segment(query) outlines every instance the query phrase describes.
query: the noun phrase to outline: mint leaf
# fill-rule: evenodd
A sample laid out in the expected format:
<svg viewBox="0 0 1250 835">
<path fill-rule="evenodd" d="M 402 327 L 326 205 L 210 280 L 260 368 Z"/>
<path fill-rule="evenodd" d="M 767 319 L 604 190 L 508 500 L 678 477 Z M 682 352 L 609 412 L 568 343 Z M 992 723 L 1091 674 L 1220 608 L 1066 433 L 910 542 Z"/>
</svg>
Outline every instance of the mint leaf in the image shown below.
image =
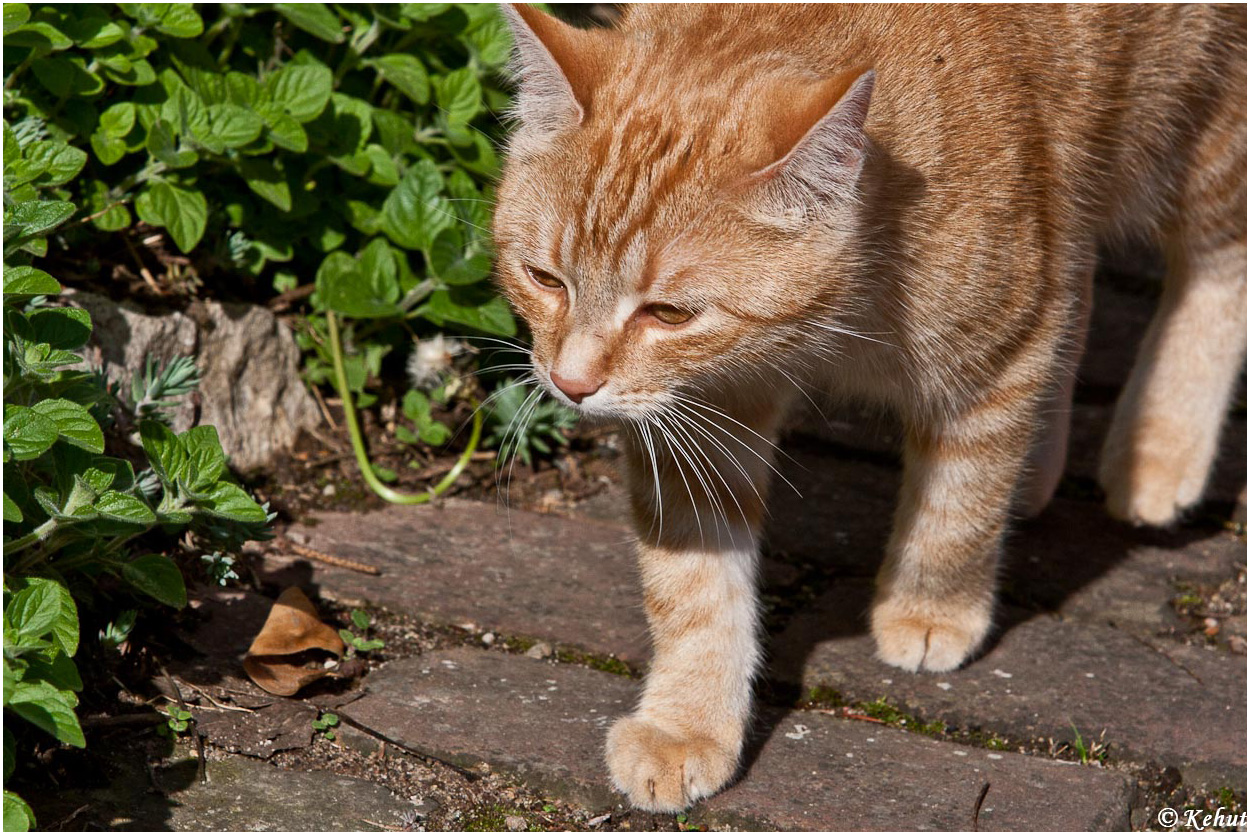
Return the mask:
<svg viewBox="0 0 1250 835">
<path fill-rule="evenodd" d="M 185 584 L 180 571 L 170 558 L 157 554 L 150 554 L 123 565 L 121 571 L 122 577 L 134 587 L 162 603 L 177 608 L 183 608 L 187 603 Z"/>
</svg>

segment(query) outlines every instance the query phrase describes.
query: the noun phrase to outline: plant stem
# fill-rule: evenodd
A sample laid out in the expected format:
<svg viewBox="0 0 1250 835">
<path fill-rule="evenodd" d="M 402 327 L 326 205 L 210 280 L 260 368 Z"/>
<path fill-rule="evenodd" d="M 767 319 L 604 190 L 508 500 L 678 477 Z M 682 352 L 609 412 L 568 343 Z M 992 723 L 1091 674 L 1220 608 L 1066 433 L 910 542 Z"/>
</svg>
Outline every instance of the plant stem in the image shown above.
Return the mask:
<svg viewBox="0 0 1250 835">
<path fill-rule="evenodd" d="M 50 518 L 26 535 L 5 544 L 4 551 L 6 556 L 14 554 L 48 538 L 58 527 L 57 519 Z"/>
<path fill-rule="evenodd" d="M 455 465 L 435 486 L 424 493 L 408 494 L 395 491 L 381 482 L 374 472 L 365 447 L 350 389 L 347 384 L 342 348 L 335 311 L 326 310 L 326 319 L 333 364 L 335 385 L 343 404 L 344 414 L 357 463 L 365 482 L 377 495 L 390 502 L 403 505 L 415 505 L 427 503 L 447 490 L 464 470 L 477 448 L 480 438 L 483 420 L 481 410 L 475 410 L 471 435 L 467 446 Z"/>
</svg>

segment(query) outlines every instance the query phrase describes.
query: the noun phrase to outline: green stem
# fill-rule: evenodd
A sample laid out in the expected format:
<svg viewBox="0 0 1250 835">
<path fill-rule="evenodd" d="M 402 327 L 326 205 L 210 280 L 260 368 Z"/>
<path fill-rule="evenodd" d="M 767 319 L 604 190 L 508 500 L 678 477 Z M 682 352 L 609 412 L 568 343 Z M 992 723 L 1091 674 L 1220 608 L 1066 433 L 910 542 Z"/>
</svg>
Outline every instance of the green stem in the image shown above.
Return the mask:
<svg viewBox="0 0 1250 835">
<path fill-rule="evenodd" d="M 467 446 L 454 467 L 432 488 L 425 493 L 409 494 L 398 492 L 383 484 L 374 472 L 365 447 L 350 389 L 348 388 L 342 348 L 336 316 L 333 310 L 326 310 L 326 318 L 334 371 L 335 385 L 342 400 L 345 418 L 356 459 L 364 480 L 377 495 L 390 502 L 403 505 L 415 505 L 427 503 L 443 493 L 452 485 L 468 464 L 479 443 L 483 421 L 482 410 L 475 410 L 471 435 Z"/>
<path fill-rule="evenodd" d="M 58 525 L 57 520 L 50 518 L 26 535 L 5 544 L 4 549 L 5 556 L 9 556 L 45 540 L 54 533 Z"/>
</svg>

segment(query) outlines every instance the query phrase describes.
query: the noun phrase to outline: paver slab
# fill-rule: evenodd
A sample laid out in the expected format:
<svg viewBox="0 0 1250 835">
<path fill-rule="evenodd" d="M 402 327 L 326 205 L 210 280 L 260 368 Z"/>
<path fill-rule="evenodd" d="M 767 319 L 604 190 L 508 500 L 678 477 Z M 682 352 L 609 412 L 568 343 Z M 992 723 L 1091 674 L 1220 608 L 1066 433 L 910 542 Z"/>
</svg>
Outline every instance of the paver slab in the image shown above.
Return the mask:
<svg viewBox="0 0 1250 835">
<path fill-rule="evenodd" d="M 393 507 L 367 513 L 328 512 L 317 516 L 315 525 L 297 524 L 287 533 L 315 549 L 378 567 L 382 574 L 374 576 L 309 561 L 301 557 L 265 556 L 266 579 L 335 597 L 366 600 L 390 609 L 447 623 L 472 622 L 484 628 L 557 641 L 637 661 L 646 655 L 647 639 L 631 533 L 613 524 L 570 519 L 461 500 L 450 500 L 439 505 L 415 508 Z"/>
<path fill-rule="evenodd" d="M 1161 639 L 1152 640 L 1103 624 L 1066 622 L 1056 617 L 1009 610 L 1005 620 L 1014 621 L 982 656 L 961 670 L 942 674 L 911 674 L 878 662 L 863 617 L 872 593 L 868 585 L 844 582 L 795 619 L 773 643 L 772 676 L 808 686 L 827 685 L 853 700 L 872 700 L 882 696 L 926 718 L 995 731 L 1023 739 L 1047 738 L 1072 740 L 1074 724 L 1087 741 L 1104 731 L 1113 756 L 1123 759 L 1153 760 L 1180 768 L 1190 783 L 1243 786 L 1246 775 L 1246 675 L 1245 658 Z"/>
<path fill-rule="evenodd" d="M 818 830 L 970 828 L 977 795 L 987 781 L 992 785 L 980 810 L 979 825 L 987 829 L 1098 829 L 1127 827 L 1132 789 L 1123 775 L 1010 753 L 992 752 L 813 713 L 766 713 L 745 776 L 735 788 L 699 806 L 694 817 L 751 827 Z M 541 789 L 600 809 L 622 800 L 609 790 L 601 753 L 609 721 L 628 710 L 637 695 L 637 682 L 583 668 L 466 647 L 390 663 L 370 674 L 368 694 L 339 711 L 347 719 L 399 744 L 470 768 L 481 763 L 513 773 Z"/>
</svg>

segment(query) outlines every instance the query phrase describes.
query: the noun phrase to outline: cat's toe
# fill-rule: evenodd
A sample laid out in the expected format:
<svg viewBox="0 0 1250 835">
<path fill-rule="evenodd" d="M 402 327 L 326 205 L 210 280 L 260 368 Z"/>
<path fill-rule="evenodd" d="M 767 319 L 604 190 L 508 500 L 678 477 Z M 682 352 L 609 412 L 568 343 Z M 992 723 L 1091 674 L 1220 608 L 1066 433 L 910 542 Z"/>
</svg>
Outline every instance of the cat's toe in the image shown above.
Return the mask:
<svg viewBox="0 0 1250 835">
<path fill-rule="evenodd" d="M 1107 497 L 1106 502 L 1108 513 L 1115 518 L 1134 524 L 1163 527 L 1173 524 L 1183 511 L 1199 501 L 1205 478 L 1188 476 L 1181 472 L 1170 478 L 1167 473 L 1151 478 L 1146 478 L 1126 472 L 1120 474 L 1104 475 L 1102 482 Z"/>
<path fill-rule="evenodd" d="M 614 783 L 629 799 L 633 807 L 652 812 L 678 812 L 722 788 L 732 777 L 737 765 L 737 753 L 705 737 L 680 737 L 663 730 L 647 720 L 636 716 L 628 716 L 615 723 L 607 736 L 607 763 Z"/>
<path fill-rule="evenodd" d="M 900 606 L 887 600 L 877 604 L 872 612 L 872 632 L 876 641 L 878 658 L 884 662 L 911 671 L 945 672 L 956 669 L 978 649 L 989 630 L 990 620 L 988 609 L 973 608 L 950 611 L 936 611 L 929 607 Z"/>
</svg>

